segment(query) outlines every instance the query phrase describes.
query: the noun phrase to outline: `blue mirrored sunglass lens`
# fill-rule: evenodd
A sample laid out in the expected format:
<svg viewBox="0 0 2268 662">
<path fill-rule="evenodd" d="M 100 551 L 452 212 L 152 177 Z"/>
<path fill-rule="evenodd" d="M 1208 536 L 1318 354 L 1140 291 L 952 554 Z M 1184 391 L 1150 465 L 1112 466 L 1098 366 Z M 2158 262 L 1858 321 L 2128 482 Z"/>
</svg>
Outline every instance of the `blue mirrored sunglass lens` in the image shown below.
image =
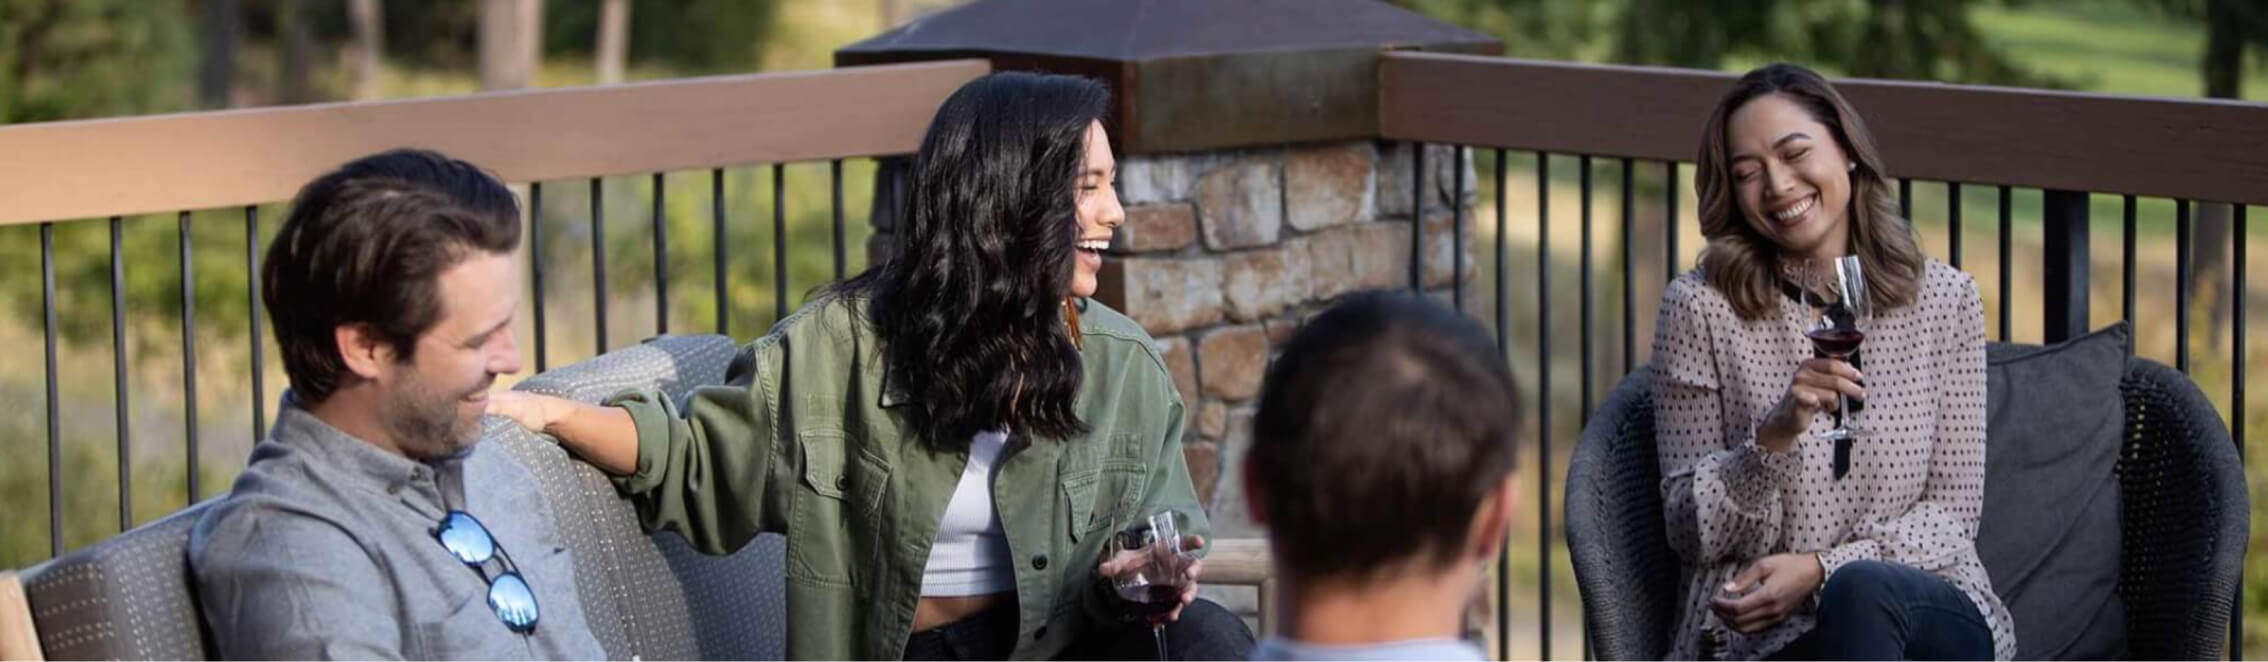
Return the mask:
<svg viewBox="0 0 2268 662">
<path fill-rule="evenodd" d="M 534 630 L 539 614 L 537 604 L 530 588 L 517 572 L 501 574 L 491 585 L 488 595 L 489 605 L 506 626 L 517 632 L 528 632 Z"/>
<path fill-rule="evenodd" d="M 495 553 L 495 543 L 484 527 L 475 519 L 461 512 L 451 512 L 443 519 L 438 535 L 444 547 L 463 562 L 470 564 L 485 564 Z"/>
</svg>

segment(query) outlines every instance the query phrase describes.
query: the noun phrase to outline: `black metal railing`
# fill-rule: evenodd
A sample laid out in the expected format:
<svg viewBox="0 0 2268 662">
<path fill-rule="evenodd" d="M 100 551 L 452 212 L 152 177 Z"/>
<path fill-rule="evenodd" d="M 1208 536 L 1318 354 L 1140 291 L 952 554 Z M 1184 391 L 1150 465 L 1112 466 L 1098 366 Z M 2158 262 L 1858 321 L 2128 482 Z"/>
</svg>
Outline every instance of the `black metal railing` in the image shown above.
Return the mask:
<svg viewBox="0 0 2268 662">
<path fill-rule="evenodd" d="M 59 346 L 66 343 L 59 313 L 55 230 L 71 221 L 38 222 L 43 331 L 48 552 L 53 557 L 67 552 L 68 482 L 85 479 L 64 474 L 64 417 Z M 129 329 L 135 318 L 127 308 L 127 216 L 108 217 L 109 243 L 108 287 L 117 470 L 118 531 L 134 527 L 133 361 L 129 354 Z M 192 210 L 178 211 L 183 441 L 186 460 L 186 503 L 195 503 L 208 495 L 200 479 L 197 282 Z M 263 246 L 259 206 L 242 207 L 249 321 L 245 340 L 250 366 L 250 416 L 252 439 L 264 437 L 268 421 L 264 325 L 259 268 Z M 526 198 L 535 371 L 549 369 L 551 321 L 547 282 L 557 276 L 546 257 L 545 183 L 530 182 Z M 607 282 L 604 179 L 588 178 L 594 355 L 611 349 Z M 733 223 L 755 220 L 728 218 L 726 168 L 711 168 L 710 175 L 714 299 L 717 334 L 730 332 L 730 245 L 726 233 Z M 665 173 L 653 173 L 650 219 L 653 248 L 654 334 L 670 333 L 671 277 Z M 785 316 L 791 305 L 788 201 L 786 164 L 771 164 L 774 320 Z M 843 161 L 834 158 L 828 168 L 832 249 L 830 272 L 837 281 L 850 269 L 846 244 Z"/>
</svg>

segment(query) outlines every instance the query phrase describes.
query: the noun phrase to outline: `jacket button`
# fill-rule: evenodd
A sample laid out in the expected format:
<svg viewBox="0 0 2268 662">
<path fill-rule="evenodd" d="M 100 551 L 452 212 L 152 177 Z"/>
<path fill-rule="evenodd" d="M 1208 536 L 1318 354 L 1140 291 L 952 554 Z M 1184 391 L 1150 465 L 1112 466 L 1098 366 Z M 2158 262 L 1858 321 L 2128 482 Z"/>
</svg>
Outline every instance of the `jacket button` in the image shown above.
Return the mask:
<svg viewBox="0 0 2268 662">
<path fill-rule="evenodd" d="M 838 476 L 835 482 L 836 489 L 841 490 L 847 490 L 847 476 Z"/>
<path fill-rule="evenodd" d="M 1044 626 L 1040 626 L 1034 633 L 1034 637 L 1035 641 L 1042 640 L 1045 638 L 1048 629 Z"/>
<path fill-rule="evenodd" d="M 1038 554 L 1033 556 L 1031 563 L 1034 570 L 1045 570 L 1048 565 L 1048 560 L 1045 554 Z"/>
</svg>

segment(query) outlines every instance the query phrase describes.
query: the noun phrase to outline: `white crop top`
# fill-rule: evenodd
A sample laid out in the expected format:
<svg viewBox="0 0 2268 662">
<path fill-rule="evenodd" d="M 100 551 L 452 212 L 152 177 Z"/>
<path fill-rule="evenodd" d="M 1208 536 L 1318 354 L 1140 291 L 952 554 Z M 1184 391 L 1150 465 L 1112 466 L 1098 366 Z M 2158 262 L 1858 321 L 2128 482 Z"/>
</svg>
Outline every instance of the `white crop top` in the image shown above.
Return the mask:
<svg viewBox="0 0 2268 662">
<path fill-rule="evenodd" d="M 976 434 L 971 443 L 968 462 L 945 511 L 923 574 L 922 596 L 961 596 L 984 595 L 1013 591 L 1014 581 L 1009 548 L 992 497 L 991 490 L 995 464 L 1007 440 L 1005 432 L 989 431 Z"/>
</svg>

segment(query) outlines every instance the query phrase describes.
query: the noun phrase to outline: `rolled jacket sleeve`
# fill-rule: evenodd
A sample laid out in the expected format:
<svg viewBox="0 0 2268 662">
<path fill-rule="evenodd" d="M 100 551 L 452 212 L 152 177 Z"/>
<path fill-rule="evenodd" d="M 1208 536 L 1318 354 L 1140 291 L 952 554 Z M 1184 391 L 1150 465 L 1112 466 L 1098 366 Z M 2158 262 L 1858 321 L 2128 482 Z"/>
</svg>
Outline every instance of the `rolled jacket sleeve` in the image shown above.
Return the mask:
<svg viewBox="0 0 2268 662">
<path fill-rule="evenodd" d="M 761 532 L 785 530 L 787 497 L 775 493 L 783 482 L 772 480 L 784 445 L 773 413 L 777 410 L 761 367 L 761 352 L 774 344 L 761 342 L 742 353 L 728 373 L 728 385 L 699 387 L 680 406 L 656 390 L 630 391 L 610 398 L 606 404 L 626 409 L 634 422 L 638 438 L 637 471 L 613 479 L 618 489 L 635 500 L 642 522 L 651 530 L 675 530 L 705 554 L 731 554 Z"/>
</svg>

